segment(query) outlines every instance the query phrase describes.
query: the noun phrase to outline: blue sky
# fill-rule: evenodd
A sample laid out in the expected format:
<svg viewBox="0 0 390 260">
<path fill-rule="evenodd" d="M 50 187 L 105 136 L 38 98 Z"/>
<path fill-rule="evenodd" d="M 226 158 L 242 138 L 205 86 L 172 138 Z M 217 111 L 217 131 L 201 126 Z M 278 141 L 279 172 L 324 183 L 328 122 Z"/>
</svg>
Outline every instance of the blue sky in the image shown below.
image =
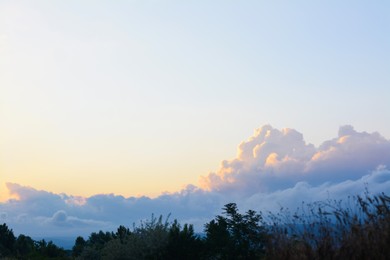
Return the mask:
<svg viewBox="0 0 390 260">
<path fill-rule="evenodd" d="M 0 199 L 8 210 L 6 200 L 21 194 L 8 195 L 18 187 L 30 187 L 34 190 L 87 198 L 95 195 L 112 193 L 121 196 L 158 196 L 164 192 L 181 192 L 189 184 L 220 192 L 219 188 L 236 190 L 223 182 L 225 169 L 220 162 L 240 160 L 238 145 L 252 135 L 253 130 L 269 124 L 283 133 L 285 126 L 302 133 L 304 145 L 315 144 L 308 154 L 313 155 L 328 150 L 320 146 L 324 142 L 344 138 L 337 133 L 340 126 L 353 125 L 356 133 L 367 133 L 385 147 L 390 136 L 390 16 L 390 4 L 386 1 L 369 2 L 365 1 L 208 1 L 0 1 Z M 351 176 L 352 160 L 340 151 L 332 169 L 339 173 L 343 169 L 348 172 L 337 183 L 351 178 L 357 180 L 388 161 L 390 154 L 381 145 L 374 154 L 385 151 L 384 156 L 373 156 L 356 176 Z M 283 153 L 287 148 L 280 148 L 279 153 L 268 149 L 264 154 L 277 169 L 287 169 L 291 162 Z M 316 180 L 331 181 L 322 176 L 311 179 L 294 178 L 276 183 L 265 179 L 265 184 L 287 188 L 296 182 Z M 352 158 L 363 158 L 373 152 L 366 150 Z M 305 147 L 298 137 L 291 147 Z M 306 162 L 293 167 L 309 167 L 310 157 Z M 233 178 L 237 183 L 246 184 L 241 178 Z M 375 139 L 377 131 L 384 139 Z M 300 174 L 303 168 L 294 168 Z M 52 215 L 62 208 L 56 208 Z"/>
<path fill-rule="evenodd" d="M 55 1 L 1 1 L 1 47 L 0 76 L 3 131 L 2 136 L 6 168 L 1 181 L 13 181 L 61 192 L 66 191 L 87 196 L 97 192 L 114 192 L 127 195 L 156 194 L 166 190 L 172 191 L 189 182 L 196 182 L 199 175 L 214 170 L 222 159 L 234 157 L 236 145 L 248 136 L 255 128 L 268 123 L 278 128 L 292 127 L 304 133 L 306 141 L 318 145 L 323 141 L 334 136 L 339 125 L 350 124 L 363 131 L 377 131 L 390 137 L 390 124 L 388 99 L 390 95 L 388 72 L 390 68 L 389 4 L 385 1 L 374 4 L 363 1 L 290 2 L 246 1 L 126 1 L 63 2 Z M 161 185 L 136 185 L 129 189 L 118 182 L 107 180 L 106 173 L 117 179 L 129 179 L 133 177 L 145 184 L 149 178 L 156 178 Z M 95 175 L 97 189 L 86 192 L 82 187 L 66 181 L 68 176 L 72 178 L 84 176 L 84 181 Z M 24 178 L 28 171 L 33 173 L 29 179 Z"/>
</svg>

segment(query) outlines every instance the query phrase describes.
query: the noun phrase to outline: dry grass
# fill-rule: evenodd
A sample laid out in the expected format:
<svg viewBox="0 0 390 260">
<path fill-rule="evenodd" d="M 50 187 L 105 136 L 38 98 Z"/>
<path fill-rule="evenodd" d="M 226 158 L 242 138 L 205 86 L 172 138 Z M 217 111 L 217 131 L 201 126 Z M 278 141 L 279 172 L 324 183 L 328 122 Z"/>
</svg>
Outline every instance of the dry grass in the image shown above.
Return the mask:
<svg viewBox="0 0 390 260">
<path fill-rule="evenodd" d="M 390 197 L 384 194 L 371 196 L 367 193 L 363 196 L 349 197 L 347 202 L 339 201 L 335 201 L 319 202 L 311 204 L 302 204 L 302 206 L 295 214 L 291 214 L 288 210 L 283 209 L 277 214 L 270 214 L 272 225 L 270 229 L 271 238 L 267 248 L 267 258 L 272 259 L 390 259 Z"/>
</svg>

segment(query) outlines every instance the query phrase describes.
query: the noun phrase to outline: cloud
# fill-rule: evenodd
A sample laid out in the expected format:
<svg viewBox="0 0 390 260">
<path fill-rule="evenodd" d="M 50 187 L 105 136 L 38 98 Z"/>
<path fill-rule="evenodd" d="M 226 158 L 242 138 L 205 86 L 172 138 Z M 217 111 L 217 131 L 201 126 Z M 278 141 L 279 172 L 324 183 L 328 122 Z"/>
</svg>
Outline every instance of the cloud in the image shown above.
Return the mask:
<svg viewBox="0 0 390 260">
<path fill-rule="evenodd" d="M 7 187 L 12 194 L 16 195 L 19 199 L 13 199 L 0 204 L 0 217 L 13 228 L 16 233 L 22 233 L 37 237 L 61 235 L 81 235 L 86 236 L 95 231 L 102 230 L 114 230 L 120 225 L 131 226 L 143 219 L 148 219 L 154 214 L 167 216 L 172 213 L 175 218 L 185 221 L 191 218 L 200 219 L 210 219 L 217 211 L 216 202 L 221 201 L 218 194 L 213 195 L 192 185 L 176 193 L 164 194 L 154 199 L 146 197 L 132 197 L 126 198 L 122 196 L 110 194 L 100 194 L 85 198 L 79 204 L 80 198 L 62 194 L 56 194 L 12 183 L 6 183 Z"/>
<path fill-rule="evenodd" d="M 229 192 L 240 192 L 249 195 L 260 191 L 267 192 L 282 188 L 286 188 L 300 181 L 305 181 L 311 184 L 320 184 L 326 181 L 337 182 L 349 179 L 355 180 L 367 174 L 379 165 L 390 165 L 390 142 L 377 133 L 356 132 L 352 126 L 344 126 L 340 128 L 338 137 L 325 142 L 317 148 L 310 144 L 305 143 L 302 134 L 292 129 L 277 130 L 267 125 L 256 130 L 253 136 L 246 141 L 241 143 L 238 149 L 237 157 L 231 160 L 223 161 L 218 171 L 201 178 L 201 187 L 210 191 Z"/>
<path fill-rule="evenodd" d="M 327 141 L 318 147 L 304 141 L 302 134 L 292 129 L 277 130 L 268 125 L 256 130 L 253 136 L 239 145 L 236 158 L 223 161 L 217 172 L 201 177 L 200 186 L 190 185 L 178 192 L 161 194 L 158 198 L 138 197 L 127 197 L 111 194 L 98 194 L 87 198 L 62 194 L 56 194 L 13 183 L 7 183 L 7 189 L 16 198 L 0 204 L 0 220 L 7 222 L 16 233 L 22 233 L 37 237 L 86 235 L 99 230 L 114 230 L 120 225 L 130 226 L 142 219 L 150 218 L 152 214 L 168 216 L 172 212 L 172 217 L 184 222 L 193 223 L 198 231 L 202 230 L 204 223 L 220 213 L 222 206 L 229 202 L 236 202 L 242 210 L 254 209 L 264 211 L 274 211 L 282 207 L 288 207 L 292 209 L 299 207 L 302 201 L 311 202 L 320 200 L 345 198 L 350 195 L 362 194 L 366 188 L 373 194 L 390 190 L 390 172 L 386 165 L 390 165 L 390 142 L 377 133 L 356 132 L 351 126 L 340 127 L 338 137 Z"/>
<path fill-rule="evenodd" d="M 301 202 L 310 203 L 317 201 L 324 201 L 330 199 L 347 199 L 348 196 L 363 195 L 367 190 L 372 194 L 377 194 L 388 191 L 390 190 L 390 171 L 383 166 L 379 166 L 376 170 L 355 180 L 347 180 L 334 183 L 328 182 L 318 185 L 311 185 L 307 182 L 297 182 L 294 186 L 268 193 L 259 192 L 243 200 L 243 205 L 245 209 L 257 208 L 257 210 L 272 211 L 274 212 L 278 210 L 282 207 L 286 208 L 287 207 L 293 210 L 301 206 Z"/>
</svg>

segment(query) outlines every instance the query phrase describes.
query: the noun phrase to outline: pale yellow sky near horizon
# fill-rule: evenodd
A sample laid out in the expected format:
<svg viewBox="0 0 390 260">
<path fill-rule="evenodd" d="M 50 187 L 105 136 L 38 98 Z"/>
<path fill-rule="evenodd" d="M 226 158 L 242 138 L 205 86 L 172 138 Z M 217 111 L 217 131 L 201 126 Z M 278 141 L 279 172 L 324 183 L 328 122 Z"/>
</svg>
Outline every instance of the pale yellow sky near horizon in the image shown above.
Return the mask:
<svg viewBox="0 0 390 260">
<path fill-rule="evenodd" d="M 384 2 L 375 6 L 364 1 L 332 1 L 321 3 L 277 3 L 265 1 L 184 1 L 126 1 L 122 2 L 100 1 L 96 2 L 60 1 L 0 1 L 0 200 L 8 197 L 4 183 L 10 182 L 58 193 L 86 196 L 101 193 L 112 193 L 127 196 L 156 196 L 166 191 L 174 192 L 189 184 L 198 184 L 198 177 L 218 169 L 220 161 L 235 158 L 237 146 L 252 135 L 254 129 L 268 123 L 279 129 L 286 127 L 293 128 L 302 133 L 306 142 L 317 145 L 336 136 L 339 126 L 349 124 L 360 131 L 377 132 L 390 138 L 390 76 L 390 43 L 389 18 L 390 4 Z"/>
</svg>

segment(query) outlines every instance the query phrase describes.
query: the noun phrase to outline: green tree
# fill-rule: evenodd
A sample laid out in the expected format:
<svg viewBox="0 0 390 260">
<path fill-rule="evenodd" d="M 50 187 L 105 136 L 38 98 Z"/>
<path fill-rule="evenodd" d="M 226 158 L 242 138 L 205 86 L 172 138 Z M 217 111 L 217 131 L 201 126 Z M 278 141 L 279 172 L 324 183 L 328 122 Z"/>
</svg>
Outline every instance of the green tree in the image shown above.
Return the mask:
<svg viewBox="0 0 390 260">
<path fill-rule="evenodd" d="M 138 227 L 134 226 L 132 233 L 127 229 L 123 227 L 119 227 L 114 239 L 108 242 L 101 251 L 101 254 L 104 259 L 164 259 L 163 257 L 168 240 L 169 232 L 169 224 L 168 220 L 163 221 L 162 216 L 156 218 L 152 215 L 151 219 L 141 223 Z"/>
<path fill-rule="evenodd" d="M 121 243 L 125 243 L 124 242 L 127 236 L 129 236 L 131 233 L 131 231 L 127 228 L 121 225 L 122 226 L 119 226 L 115 235 L 117 239 L 118 238 L 119 239 Z"/>
<path fill-rule="evenodd" d="M 35 246 L 37 252 L 41 258 L 41 259 L 50 258 L 65 258 L 66 256 L 66 251 L 62 248 L 61 248 L 56 245 L 51 241 L 47 242 L 43 239 L 42 240 L 36 241 Z"/>
<path fill-rule="evenodd" d="M 168 241 L 166 248 L 166 253 L 163 259 L 189 259 L 187 260 L 194 259 L 199 259 L 201 255 L 202 251 L 202 241 L 196 236 L 194 232 L 193 225 L 184 224 L 183 229 L 176 219 L 169 228 Z"/>
<path fill-rule="evenodd" d="M 83 259 L 89 259 L 94 260 L 101 259 L 101 252 L 106 245 L 111 241 L 115 239 L 115 235 L 111 232 L 104 232 L 100 230 L 100 231 L 96 233 L 96 232 L 91 233 L 83 248 L 82 252 L 80 252 L 80 258 Z"/>
<path fill-rule="evenodd" d="M 75 244 L 72 249 L 72 256 L 76 257 L 80 256 L 84 249 L 86 245 L 86 242 L 84 238 L 80 236 L 78 236 L 75 241 Z"/>
<path fill-rule="evenodd" d="M 262 215 L 250 209 L 245 215 L 239 213 L 236 203 L 229 203 L 224 206 L 223 211 L 223 216 L 217 216 L 216 218 L 205 225 L 206 239 L 206 245 L 208 257 L 219 259 L 257 259 L 264 255 L 265 249 L 265 245 L 267 238 L 267 232 L 262 223 Z"/>
<path fill-rule="evenodd" d="M 34 245 L 34 241 L 31 237 L 20 234 L 16 240 L 15 245 L 15 253 L 17 257 L 21 258 L 26 257 L 34 252 L 35 248 Z"/>
<path fill-rule="evenodd" d="M 7 225 L 5 223 L 1 225 L 0 226 L 0 257 L 10 256 L 12 255 L 14 251 L 14 247 L 16 240 L 16 239 L 11 228 L 10 230 Z"/>
<path fill-rule="evenodd" d="M 104 247 L 104 245 L 114 238 L 114 234 L 111 232 L 107 232 L 99 231 L 98 233 L 92 232 L 87 242 L 89 246 L 96 247 L 94 248 L 100 249 Z"/>
</svg>

